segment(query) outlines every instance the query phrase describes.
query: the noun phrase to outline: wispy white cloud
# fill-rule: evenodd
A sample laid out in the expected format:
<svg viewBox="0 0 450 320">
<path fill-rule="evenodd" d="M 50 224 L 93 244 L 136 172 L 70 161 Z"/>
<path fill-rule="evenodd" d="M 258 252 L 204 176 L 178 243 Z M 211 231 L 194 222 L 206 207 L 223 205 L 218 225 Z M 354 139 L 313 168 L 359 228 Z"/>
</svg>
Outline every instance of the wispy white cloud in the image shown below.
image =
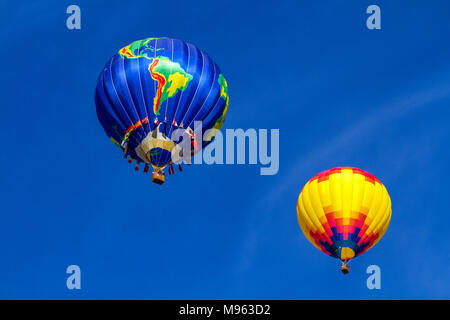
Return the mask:
<svg viewBox="0 0 450 320">
<path fill-rule="evenodd" d="M 293 164 L 281 180 L 284 184 L 278 184 L 271 190 L 267 193 L 267 197 L 263 197 L 267 204 L 276 202 L 283 193 L 288 189 L 298 185 L 301 174 L 305 172 L 309 172 L 312 166 L 332 155 L 341 149 L 360 144 L 370 137 L 381 125 L 391 122 L 417 109 L 429 107 L 432 102 L 438 101 L 443 98 L 450 96 L 450 82 L 446 84 L 429 88 L 413 95 L 400 98 L 381 107 L 356 120 L 351 126 L 344 128 L 340 134 L 318 146 L 317 148 L 295 161 L 291 161 Z"/>
</svg>

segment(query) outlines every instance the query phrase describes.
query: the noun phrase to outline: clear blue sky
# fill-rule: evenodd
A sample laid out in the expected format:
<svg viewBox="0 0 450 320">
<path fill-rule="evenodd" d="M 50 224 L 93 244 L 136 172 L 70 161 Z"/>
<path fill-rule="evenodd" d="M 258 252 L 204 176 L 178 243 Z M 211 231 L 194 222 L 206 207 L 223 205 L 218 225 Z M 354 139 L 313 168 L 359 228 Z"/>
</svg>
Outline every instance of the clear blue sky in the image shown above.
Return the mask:
<svg viewBox="0 0 450 320">
<path fill-rule="evenodd" d="M 0 8 L 2 49 L 1 106 L 1 133 L 2 139 L 0 193 L 0 298 L 220 299 L 313 299 L 450 298 L 449 182 L 448 177 L 450 130 L 450 3 L 446 1 L 172 1 L 46 1 L 1 2 Z M 162 187 L 152 184 L 150 176 L 135 172 L 104 133 L 95 113 L 94 94 L 97 77 L 108 58 L 126 44 L 150 36 L 168 36 L 190 42 L 207 52 L 219 64 L 228 81 L 231 101 L 225 128 L 280 128 L 280 169 L 277 176 L 260 176 L 258 165 L 191 166 L 171 177 Z M 387 235 L 372 249 L 352 262 L 351 273 L 344 277 L 339 270 L 339 262 L 317 251 L 303 236 L 296 220 L 296 201 L 303 184 L 316 173 L 335 166 L 355 166 L 371 172 L 385 184 L 392 198 L 393 212 Z M 72 3 L 82 7 L 82 30 L 66 30 L 66 7 Z M 371 3 L 381 6 L 382 30 L 370 31 L 365 27 L 366 9 Z M 66 287 L 66 266 L 78 264 L 82 271 L 82 291 L 69 291 Z M 373 263 L 382 267 L 381 291 L 366 289 L 366 268 Z"/>
</svg>

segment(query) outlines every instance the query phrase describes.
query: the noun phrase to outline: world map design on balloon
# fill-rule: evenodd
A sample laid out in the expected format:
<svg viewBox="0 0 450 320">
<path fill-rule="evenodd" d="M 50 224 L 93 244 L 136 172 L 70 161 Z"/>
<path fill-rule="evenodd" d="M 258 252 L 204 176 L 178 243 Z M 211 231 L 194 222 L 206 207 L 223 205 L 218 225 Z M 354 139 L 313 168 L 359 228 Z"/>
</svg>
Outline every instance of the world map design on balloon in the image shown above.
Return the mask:
<svg viewBox="0 0 450 320">
<path fill-rule="evenodd" d="M 161 49 L 155 49 L 151 46 L 150 41 L 156 38 L 149 38 L 145 40 L 136 41 L 118 51 L 122 57 L 130 59 L 143 58 L 151 59 L 152 61 L 148 69 L 153 80 L 157 81 L 157 88 L 153 103 L 153 110 L 155 115 L 160 115 L 160 104 L 175 95 L 179 91 L 183 91 L 186 89 L 193 77 L 192 75 L 187 73 L 178 63 L 171 61 L 168 57 L 162 56 L 150 57 L 149 54 L 159 51 Z"/>
<path fill-rule="evenodd" d="M 151 61 L 148 68 L 151 77 L 157 84 L 156 93 L 153 99 L 153 112 L 156 116 L 160 116 L 160 110 L 161 104 L 181 91 L 185 91 L 193 79 L 193 75 L 189 74 L 181 67 L 179 63 L 171 61 L 168 57 L 156 54 L 165 48 L 153 48 L 152 41 L 159 39 L 154 37 L 141 40 L 135 41 L 119 50 L 119 54 L 125 59 L 135 59 L 144 58 Z M 211 141 L 214 136 L 216 131 L 221 129 L 225 120 L 229 105 L 228 86 L 224 76 L 220 74 L 217 80 L 220 86 L 220 97 L 225 100 L 225 107 L 222 113 L 213 126 L 213 129 L 205 139 L 205 141 Z M 129 127 L 126 131 L 125 135 L 122 140 L 122 144 L 126 141 L 132 132 L 148 122 L 148 116 L 145 119 L 141 119 Z"/>
<path fill-rule="evenodd" d="M 193 45 L 177 39 L 153 37 L 135 41 L 121 48 L 109 59 L 98 78 L 95 97 L 97 115 L 106 133 L 114 144 L 121 148 L 130 163 L 136 160 L 136 169 L 142 161 L 146 164 L 144 169 L 146 173 L 150 164 L 154 169 L 155 181 L 161 184 L 164 180 L 164 168 L 170 165 L 169 172 L 173 173 L 172 164 L 179 164 L 212 142 L 224 123 L 229 104 L 228 87 L 227 82 L 219 67 L 208 54 Z M 181 142 L 186 142 L 193 148 L 191 152 L 182 153 Z M 181 132 L 189 137 L 180 139 L 173 135 Z M 204 143 L 198 144 L 200 138 Z"/>
</svg>

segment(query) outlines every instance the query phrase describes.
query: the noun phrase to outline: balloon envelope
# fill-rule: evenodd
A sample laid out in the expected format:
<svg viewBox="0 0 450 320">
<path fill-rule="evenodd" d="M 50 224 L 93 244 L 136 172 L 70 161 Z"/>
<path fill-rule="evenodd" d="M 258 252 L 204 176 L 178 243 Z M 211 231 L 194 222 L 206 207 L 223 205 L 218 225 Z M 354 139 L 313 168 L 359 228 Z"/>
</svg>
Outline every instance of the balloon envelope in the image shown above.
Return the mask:
<svg viewBox="0 0 450 320">
<path fill-rule="evenodd" d="M 297 206 L 297 215 L 300 226 L 304 234 L 311 243 L 327 255 L 346 261 L 367 251 L 377 243 L 387 230 L 391 216 L 391 201 L 385 186 L 375 177 L 369 173 L 356 168 L 338 167 L 319 173 L 307 182 L 299 196 Z"/>
<path fill-rule="evenodd" d="M 160 170 L 171 163 L 178 163 L 192 155 L 181 155 L 179 143 L 186 140 L 180 138 L 172 139 L 172 133 L 180 128 L 189 138 L 196 152 L 202 145 L 198 142 L 209 129 L 220 129 L 224 121 L 229 102 L 227 83 L 220 69 L 208 55 L 194 46 L 179 40 L 167 38 L 149 38 L 136 41 L 118 51 L 106 64 L 98 79 L 95 97 L 98 118 L 110 140 L 129 154 L 131 160 L 135 159 L 139 162 L 145 162 Z M 214 135 L 214 131 L 207 135 L 203 147 L 210 142 Z M 202 129 L 194 128 L 194 121 L 202 121 Z"/>
</svg>

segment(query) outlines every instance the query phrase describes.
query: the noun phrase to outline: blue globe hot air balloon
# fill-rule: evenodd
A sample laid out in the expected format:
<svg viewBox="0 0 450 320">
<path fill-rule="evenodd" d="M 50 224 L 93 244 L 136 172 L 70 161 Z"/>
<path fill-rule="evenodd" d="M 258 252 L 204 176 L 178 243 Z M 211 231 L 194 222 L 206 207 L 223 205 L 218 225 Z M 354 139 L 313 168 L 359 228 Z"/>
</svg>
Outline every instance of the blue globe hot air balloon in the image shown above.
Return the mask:
<svg viewBox="0 0 450 320">
<path fill-rule="evenodd" d="M 217 64 L 205 53 L 194 46 L 177 39 L 163 38 L 148 38 L 136 41 L 118 51 L 106 64 L 98 79 L 95 96 L 96 108 L 98 118 L 110 140 L 125 152 L 125 156 L 131 164 L 136 159 L 136 171 L 141 163 L 145 163 L 144 172 L 148 172 L 150 164 L 154 169 L 152 180 L 160 185 L 165 181 L 164 168 L 169 166 L 169 174 L 174 173 L 173 165 L 191 157 L 193 153 L 184 155 L 181 142 L 186 143 L 186 139 L 178 137 L 171 139 L 175 130 L 182 131 L 184 136 L 188 136 L 194 153 L 211 142 L 216 131 L 222 127 L 227 111 L 229 101 L 227 83 Z M 194 126 L 195 121 L 202 121 L 201 130 Z M 202 143 L 197 142 L 204 137 Z"/>
</svg>

